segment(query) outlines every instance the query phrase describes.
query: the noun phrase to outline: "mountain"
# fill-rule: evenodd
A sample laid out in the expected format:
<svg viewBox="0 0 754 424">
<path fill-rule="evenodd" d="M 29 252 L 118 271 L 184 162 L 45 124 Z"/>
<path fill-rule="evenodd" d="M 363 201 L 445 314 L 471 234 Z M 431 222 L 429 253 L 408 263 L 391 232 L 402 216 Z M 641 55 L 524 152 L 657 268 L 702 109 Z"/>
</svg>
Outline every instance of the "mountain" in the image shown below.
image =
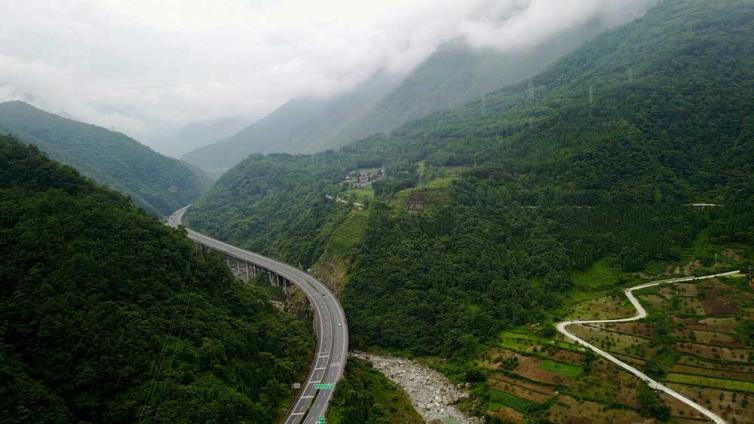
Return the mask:
<svg viewBox="0 0 754 424">
<path fill-rule="evenodd" d="M 459 108 L 410 122 L 388 135 L 373 136 L 335 151 L 311 155 L 252 155 L 222 177 L 194 206 L 186 218 L 193 228 L 328 273 L 323 279 L 340 289 L 350 325 L 352 345 L 359 350 L 376 346 L 419 355 L 436 355 L 465 360 L 504 328 L 552 318 L 577 287 L 573 276 L 601 262 L 627 274 L 677 263 L 695 243 L 754 244 L 754 113 L 754 2 L 743 0 L 712 3 L 700 0 L 665 0 L 636 21 L 599 36 L 530 79 L 495 92 Z M 386 178 L 367 188 L 351 189 L 344 178 L 352 171 L 367 173 L 384 166 Z M 369 201 L 363 212 L 326 197 Z M 690 203 L 717 203 L 725 207 L 699 210 Z"/>
<path fill-rule="evenodd" d="M 79 122 L 48 113 L 23 102 L 13 101 L 0 104 L 0 133 L 9 134 L 22 141 L 36 145 L 54 159 L 74 167 L 84 174 L 107 186 L 127 194 L 148 211 L 161 215 L 167 215 L 197 198 L 209 185 L 207 177 L 200 171 L 177 160 L 163 156 L 123 134 L 100 127 Z"/>
<path fill-rule="evenodd" d="M 220 139 L 224 139 L 233 135 L 248 125 L 248 119 L 243 117 L 228 117 L 219 119 L 203 121 L 190 122 L 180 128 L 173 133 L 161 139 L 154 143 L 155 149 L 164 154 L 173 157 L 178 158 L 188 152 L 213 143 Z"/>
<path fill-rule="evenodd" d="M 310 324 L 280 311 L 271 303 L 276 295 L 264 284 L 242 284 L 233 278 L 220 256 L 200 254 L 183 232 L 165 226 L 118 193 L 99 187 L 70 168 L 50 161 L 37 148 L 0 136 L 0 376 L 0 421 L 7 423 L 66 423 L 89 422 L 130 423 L 146 420 L 161 423 L 218 422 L 276 422 L 292 399 L 290 384 L 303 378 L 314 344 Z"/>
<path fill-rule="evenodd" d="M 358 124 L 398 82 L 395 76 L 379 73 L 351 91 L 331 98 L 317 98 L 313 97 L 294 99 L 286 103 L 261 120 L 247 127 L 233 136 L 214 144 L 193 151 L 183 156 L 183 160 L 193 164 L 212 174 L 222 174 L 251 153 L 293 152 L 308 151 L 313 152 L 336 146 L 344 140 L 349 141 Z"/>
<path fill-rule="evenodd" d="M 386 76 L 380 73 L 351 91 L 328 99 L 307 98 L 291 100 L 260 121 L 246 128 L 234 136 L 184 155 L 183 159 L 213 174 L 221 173 L 229 169 L 251 153 L 312 153 L 339 147 L 369 135 L 394 130 L 409 121 L 426 116 L 436 111 L 451 109 L 498 88 L 518 82 L 539 72 L 554 60 L 569 52 L 606 29 L 606 24 L 594 19 L 581 27 L 564 32 L 554 39 L 530 49 L 502 52 L 491 49 L 474 49 L 458 43 L 445 44 L 408 75 L 402 78 Z"/>
<path fill-rule="evenodd" d="M 648 281 L 749 268 L 754 256 L 754 1 L 665 0 L 635 21 L 595 38 L 532 78 L 484 96 L 461 107 L 409 122 L 392 133 L 372 136 L 334 151 L 310 155 L 252 155 L 221 177 L 184 217 L 191 227 L 301 265 L 338 292 L 347 315 L 352 348 L 424 357 L 454 380 L 472 384 L 469 409 L 493 422 L 641 421 L 649 417 L 694 417 L 694 412 L 669 403 L 635 379 L 559 336 L 552 323 L 568 319 L 631 316 L 622 290 Z M 730 420 L 751 422 L 751 405 L 729 385 L 729 375 L 754 354 L 750 346 L 754 321 L 743 313 L 752 307 L 751 286 L 744 277 L 645 291 L 640 296 L 651 317 L 633 325 L 594 328 L 574 326 L 592 342 Z M 720 318 L 728 321 L 726 342 L 692 331 Z M 375 176 L 381 167 L 385 176 L 368 187 L 353 187 L 346 178 L 356 173 Z M 718 205 L 694 208 L 694 203 Z"/>
<path fill-rule="evenodd" d="M 349 141 L 353 141 L 373 134 L 392 131 L 406 123 L 429 115 L 434 112 L 456 108 L 483 95 L 506 86 L 522 81 L 540 72 L 555 60 L 565 55 L 606 30 L 608 26 L 602 21 L 595 19 L 577 28 L 563 32 L 544 43 L 528 50 L 497 51 L 491 48 L 475 49 L 456 43 L 445 44 L 407 76 L 398 87 L 388 94 L 360 125 L 359 130 Z"/>
</svg>

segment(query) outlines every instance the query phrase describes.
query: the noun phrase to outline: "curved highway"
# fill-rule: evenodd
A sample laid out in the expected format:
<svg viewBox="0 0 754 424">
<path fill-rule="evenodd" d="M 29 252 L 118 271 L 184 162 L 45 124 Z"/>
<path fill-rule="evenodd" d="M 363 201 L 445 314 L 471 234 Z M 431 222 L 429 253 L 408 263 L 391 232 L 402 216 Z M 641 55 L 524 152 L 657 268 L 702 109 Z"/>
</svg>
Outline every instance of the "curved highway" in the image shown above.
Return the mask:
<svg viewBox="0 0 754 424">
<path fill-rule="evenodd" d="M 682 277 L 646 283 L 629 288 L 624 291 L 627 297 L 637 311 L 634 316 L 627 318 L 604 320 L 577 320 L 560 322 L 556 324 L 557 330 L 571 340 L 589 349 L 635 375 L 648 384 L 652 389 L 661 391 L 675 398 L 691 407 L 712 421 L 718 424 L 726 424 L 723 419 L 711 411 L 681 394 L 649 377 L 636 368 L 622 361 L 611 354 L 593 345 L 569 332 L 566 327 L 573 324 L 593 324 L 616 323 L 635 321 L 645 318 L 648 314 L 633 293 L 633 291 L 663 284 L 690 281 L 694 281 L 738 274 L 740 270 L 699 277 Z"/>
<path fill-rule="evenodd" d="M 316 384 L 330 384 L 334 386 L 342 377 L 347 357 L 348 343 L 348 329 L 344 311 L 335 296 L 321 283 L 307 273 L 289 265 L 274 260 L 236 247 L 196 232 L 187 228 L 188 236 L 193 241 L 242 261 L 252 263 L 280 276 L 294 284 L 305 293 L 314 311 L 317 340 L 316 350 L 309 373 L 293 405 L 283 422 L 285 424 L 317 424 L 317 418 L 325 416 L 329 402 L 333 394 L 333 389 L 316 389 Z M 181 225 L 183 215 L 190 205 L 180 209 L 168 218 L 168 225 L 175 227 Z"/>
</svg>

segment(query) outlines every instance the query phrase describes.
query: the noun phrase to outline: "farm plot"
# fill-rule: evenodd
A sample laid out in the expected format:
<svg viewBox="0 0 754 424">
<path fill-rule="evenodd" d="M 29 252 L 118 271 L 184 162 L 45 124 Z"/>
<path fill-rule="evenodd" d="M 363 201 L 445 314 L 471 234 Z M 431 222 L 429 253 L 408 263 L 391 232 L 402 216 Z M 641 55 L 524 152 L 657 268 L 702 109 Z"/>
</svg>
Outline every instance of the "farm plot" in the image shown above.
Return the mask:
<svg viewBox="0 0 754 424">
<path fill-rule="evenodd" d="M 746 392 L 742 393 L 710 388 L 674 383 L 667 383 L 670 387 L 689 398 L 713 411 L 731 424 L 750 423 L 754 422 L 754 395 Z"/>
</svg>

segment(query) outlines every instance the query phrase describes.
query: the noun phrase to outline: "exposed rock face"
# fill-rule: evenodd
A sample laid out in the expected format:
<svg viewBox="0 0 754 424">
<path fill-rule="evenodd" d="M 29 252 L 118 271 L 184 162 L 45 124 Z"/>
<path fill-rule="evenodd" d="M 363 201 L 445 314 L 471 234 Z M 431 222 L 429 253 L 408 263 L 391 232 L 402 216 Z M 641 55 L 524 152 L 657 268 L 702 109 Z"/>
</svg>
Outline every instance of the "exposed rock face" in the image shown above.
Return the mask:
<svg viewBox="0 0 754 424">
<path fill-rule="evenodd" d="M 374 368 L 381 372 L 389 379 L 401 387 L 408 395 L 414 407 L 426 422 L 435 423 L 482 424 L 482 419 L 466 416 L 454 406 L 459 400 L 468 397 L 468 392 L 454 385 L 438 372 L 420 365 L 407 359 L 359 352 L 353 352 L 352 356 L 371 362 Z"/>
</svg>

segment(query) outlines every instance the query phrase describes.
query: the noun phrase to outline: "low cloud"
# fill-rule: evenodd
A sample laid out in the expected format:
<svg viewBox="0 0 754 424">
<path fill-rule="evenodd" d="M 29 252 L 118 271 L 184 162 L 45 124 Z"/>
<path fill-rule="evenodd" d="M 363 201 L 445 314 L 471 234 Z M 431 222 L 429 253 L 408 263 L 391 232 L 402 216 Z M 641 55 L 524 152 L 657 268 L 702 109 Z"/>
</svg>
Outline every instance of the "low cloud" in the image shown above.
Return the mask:
<svg viewBox="0 0 754 424">
<path fill-rule="evenodd" d="M 0 16 L 4 17 L 0 32 L 0 100 L 23 99 L 53 112 L 123 131 L 148 142 L 186 122 L 232 116 L 261 116 L 291 97 L 307 95 L 326 96 L 351 88 L 379 69 L 394 73 L 407 73 L 443 43 L 459 39 L 475 47 L 491 47 L 502 50 L 527 48 L 542 43 L 561 32 L 596 18 L 617 26 L 642 14 L 655 0 L 382 0 L 378 1 L 326 0 L 228 0 L 221 2 L 210 0 L 58 0 L 26 0 L 22 2 L 0 0 Z"/>
</svg>

